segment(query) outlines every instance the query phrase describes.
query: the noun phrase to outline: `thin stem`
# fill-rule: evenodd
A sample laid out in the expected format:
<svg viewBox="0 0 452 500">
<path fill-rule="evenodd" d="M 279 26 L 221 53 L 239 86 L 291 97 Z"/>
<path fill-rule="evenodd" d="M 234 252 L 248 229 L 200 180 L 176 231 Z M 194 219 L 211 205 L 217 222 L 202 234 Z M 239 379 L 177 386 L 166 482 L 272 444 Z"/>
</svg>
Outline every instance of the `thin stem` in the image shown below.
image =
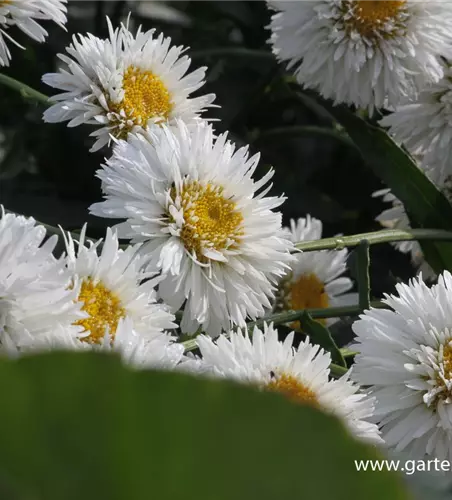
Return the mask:
<svg viewBox="0 0 452 500">
<path fill-rule="evenodd" d="M 294 311 L 289 311 L 273 314 L 252 322 L 247 323 L 247 327 L 248 331 L 252 330 L 255 326 L 262 327 L 264 323 L 273 323 L 274 326 L 293 322 L 299 320 L 306 312 L 313 318 L 327 318 L 353 316 L 359 315 L 364 310 L 358 305 L 350 306 L 316 309 L 310 309 Z M 184 346 L 186 352 L 196 349 L 197 346 L 195 337 L 182 343 Z M 386 308 L 385 304 L 379 301 L 371 301 L 370 306 L 374 308 Z"/>
<path fill-rule="evenodd" d="M 220 57 L 222 56 L 235 58 L 234 57 L 253 59 L 260 60 L 271 60 L 275 61 L 273 54 L 269 52 L 261 50 L 248 49 L 244 48 L 226 47 L 221 47 L 217 48 L 213 48 L 190 52 L 189 55 L 191 59 L 196 59 L 210 57 Z"/>
<path fill-rule="evenodd" d="M 306 311 L 313 319 L 320 319 L 340 317 L 353 316 L 360 314 L 363 309 L 358 305 L 351 305 L 353 306 L 333 307 L 329 308 L 309 309 L 293 311 L 287 311 L 270 315 L 255 321 L 247 323 L 248 329 L 256 326 L 261 327 L 264 323 L 273 323 L 275 326 L 281 324 L 290 323 L 299 320 Z M 379 301 L 372 301 L 369 306 L 376 308 L 380 308 L 384 305 Z"/>
<path fill-rule="evenodd" d="M 32 100 L 48 105 L 50 105 L 49 101 L 47 96 L 25 84 L 8 76 L 4 74 L 0 73 L 0 84 L 10 88 L 20 93 L 23 98 Z"/>
<path fill-rule="evenodd" d="M 370 284 L 369 269 L 370 263 L 369 248 L 369 244 L 368 240 L 362 240 L 359 245 L 357 251 L 357 276 L 359 299 L 359 304 L 362 310 L 369 309 L 370 301 Z"/>
<path fill-rule="evenodd" d="M 359 353 L 357 351 L 353 351 L 347 348 L 341 348 L 340 351 L 343 357 L 346 358 L 353 357 Z"/>
<path fill-rule="evenodd" d="M 333 128 L 314 126 L 290 126 L 286 127 L 280 127 L 262 131 L 254 140 L 254 142 L 258 142 L 274 138 L 285 138 L 305 136 L 320 136 L 330 138 L 340 142 L 350 147 L 356 148 L 355 144 L 344 134 Z"/>
<path fill-rule="evenodd" d="M 184 342 L 182 342 L 182 343 L 185 349 L 185 352 L 188 352 L 196 349 L 197 347 L 197 345 L 196 338 L 188 340 Z M 226 335 L 224 336 L 228 337 L 228 335 Z"/>
<path fill-rule="evenodd" d="M 367 240 L 370 245 L 389 242 L 417 240 L 444 241 L 452 241 L 452 232 L 443 230 L 429 229 L 414 229 L 410 230 L 384 230 L 373 232 L 354 235 L 329 238 L 319 240 L 305 241 L 300 242 L 295 245 L 298 249 L 305 251 L 313 251 L 329 249 L 334 249 L 339 250 L 348 247 L 354 247 L 359 245 L 362 240 Z"/>
<path fill-rule="evenodd" d="M 329 365 L 331 375 L 336 378 L 339 378 L 347 373 L 348 369 L 348 368 L 337 365 L 333 363 L 331 363 L 330 366 Z"/>
</svg>

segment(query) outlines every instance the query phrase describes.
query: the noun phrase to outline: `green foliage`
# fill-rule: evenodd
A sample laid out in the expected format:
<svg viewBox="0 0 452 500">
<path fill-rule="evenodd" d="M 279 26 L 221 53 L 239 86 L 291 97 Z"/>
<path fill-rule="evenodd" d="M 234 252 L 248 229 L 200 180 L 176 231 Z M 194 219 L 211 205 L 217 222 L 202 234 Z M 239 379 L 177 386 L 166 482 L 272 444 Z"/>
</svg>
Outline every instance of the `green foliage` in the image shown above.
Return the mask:
<svg viewBox="0 0 452 500">
<path fill-rule="evenodd" d="M 311 337 L 311 341 L 319 345 L 332 354 L 331 355 L 332 361 L 340 366 L 347 366 L 340 350 L 335 343 L 328 329 L 319 322 L 313 320 L 311 316 L 306 312 L 305 312 L 300 319 L 300 323 L 303 330 L 305 332 Z"/>
<path fill-rule="evenodd" d="M 0 497 L 5 500 L 92 500 L 142 500 L 146 498 L 216 500 L 330 499 L 341 500 L 364 497 L 368 500 L 400 500 L 408 498 L 399 477 L 387 471 L 376 473 L 355 472 L 354 460 L 378 458 L 376 450 L 353 440 L 339 422 L 309 407 L 292 404 L 280 395 L 264 393 L 230 383 L 197 379 L 178 373 L 136 372 L 122 366 L 115 357 L 92 353 L 54 353 L 0 363 L 0 390 L 2 394 L 2 410 L 0 414 Z"/>
<path fill-rule="evenodd" d="M 372 169 L 391 189 L 394 195 L 404 203 L 413 227 L 432 228 L 452 230 L 452 207 L 444 196 L 425 175 L 407 153 L 398 146 L 394 142 L 384 131 L 366 122 L 343 106 L 332 106 L 326 103 L 327 109 L 344 127 L 353 141 L 360 150 L 365 161 Z M 445 269 L 452 270 L 452 243 L 442 243 L 422 242 L 422 247 L 428 262 L 435 271 L 439 273 Z"/>
</svg>

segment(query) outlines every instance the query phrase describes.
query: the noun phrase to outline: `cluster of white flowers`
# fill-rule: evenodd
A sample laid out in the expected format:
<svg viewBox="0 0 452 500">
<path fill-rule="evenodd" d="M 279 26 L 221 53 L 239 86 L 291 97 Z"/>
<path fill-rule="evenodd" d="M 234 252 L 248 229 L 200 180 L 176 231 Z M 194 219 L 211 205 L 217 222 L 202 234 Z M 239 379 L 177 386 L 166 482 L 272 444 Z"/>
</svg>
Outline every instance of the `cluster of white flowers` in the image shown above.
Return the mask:
<svg viewBox="0 0 452 500">
<path fill-rule="evenodd" d="M 51 349 L 114 351 L 133 367 L 175 369 L 210 377 L 233 379 L 261 390 L 279 392 L 293 401 L 315 407 L 337 416 L 356 437 L 377 445 L 385 445 L 423 457 L 452 458 L 452 354 L 452 276 L 446 271 L 431 288 L 421 278 L 397 288 L 398 296 L 385 296 L 386 309 L 369 309 L 353 324 L 357 354 L 354 367 L 339 379 L 330 377 L 331 356 L 307 337 L 297 344 L 295 335 L 304 335 L 298 320 L 288 325 L 294 330 L 282 340 L 271 321 L 248 333 L 247 323 L 283 312 L 355 305 L 359 300 L 346 273 L 347 249 L 297 252 L 296 243 L 322 238 L 322 222 L 308 215 L 283 227 L 280 209 L 284 196 L 270 196 L 272 169 L 257 177 L 259 155 L 250 155 L 247 147 L 237 148 L 225 134 L 217 135 L 202 113 L 214 103 L 215 95 L 190 96 L 204 85 L 206 67 L 189 72 L 190 58 L 155 30 L 131 32 L 125 24 L 115 29 L 108 19 L 109 39 L 78 35 L 60 58 L 64 65 L 57 73 L 44 75 L 43 82 L 63 92 L 52 97 L 53 105 L 44 112 L 45 122 L 69 121 L 68 126 L 95 125 L 93 150 L 112 147 L 110 155 L 97 172 L 105 199 L 89 207 L 92 215 L 121 220 L 97 243 L 86 238 L 86 225 L 78 236 L 62 233 L 67 251 L 58 259 L 53 254 L 57 237 L 45 238 L 46 229 L 31 219 L 3 213 L 0 222 L 0 343 L 4 355 L 15 356 Z M 393 111 L 381 123 L 420 160 L 421 167 L 446 196 L 450 196 L 452 121 L 452 75 L 447 52 L 452 48 L 452 2 L 324 0 L 308 2 L 272 1 L 271 42 L 275 55 L 294 69 L 298 82 L 335 101 L 371 110 L 384 107 Z M 49 19 L 64 24 L 63 3 L 55 0 L 11 0 L 0 4 L 0 21 L 6 26 L 15 25 L 40 41 L 45 33 L 33 19 Z M 388 190 L 375 193 L 394 205 L 377 218 L 388 227 L 410 227 L 404 207 Z M 402 243 L 400 247 L 433 278 L 417 243 Z M 196 334 L 198 356 L 186 355 L 179 334 Z M 10 55 L 0 37 L 0 63 L 6 64 Z M 119 238 L 131 241 L 125 248 L 119 245 Z M 327 326 L 336 319 L 319 320 Z"/>
<path fill-rule="evenodd" d="M 450 26 L 452 15 L 452 4 L 447 2 L 433 2 L 413 0 L 395 1 L 380 0 L 374 1 L 321 0 L 303 2 L 268 0 L 268 5 L 276 11 L 271 20 L 271 42 L 275 55 L 282 61 L 287 62 L 289 68 L 294 68 L 297 79 L 303 86 L 317 90 L 321 95 L 338 103 L 345 103 L 368 109 L 397 106 L 407 99 L 417 96 L 427 85 L 438 82 L 445 74 L 439 56 L 447 54 L 452 42 L 452 33 Z"/>
</svg>

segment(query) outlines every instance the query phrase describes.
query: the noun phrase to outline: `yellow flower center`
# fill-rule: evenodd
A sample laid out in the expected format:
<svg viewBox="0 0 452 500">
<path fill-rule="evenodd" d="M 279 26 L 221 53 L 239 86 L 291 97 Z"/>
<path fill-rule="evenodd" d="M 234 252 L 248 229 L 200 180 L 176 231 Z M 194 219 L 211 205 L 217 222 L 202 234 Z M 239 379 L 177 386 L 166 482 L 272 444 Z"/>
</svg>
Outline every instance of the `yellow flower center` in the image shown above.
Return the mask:
<svg viewBox="0 0 452 500">
<path fill-rule="evenodd" d="M 319 405 L 317 398 L 314 392 L 293 376 L 284 373 L 275 377 L 267 384 L 266 389 L 270 391 L 275 391 L 281 393 L 290 399 L 291 401 L 318 407 Z"/>
<path fill-rule="evenodd" d="M 444 346 L 443 351 L 443 361 L 445 373 L 445 378 L 449 380 L 452 378 L 452 345 L 448 344 Z"/>
<path fill-rule="evenodd" d="M 449 398 L 450 396 L 449 390 L 447 389 L 446 382 L 452 380 L 452 347 L 449 342 L 448 344 L 444 345 L 441 356 L 441 351 L 439 352 L 439 356 L 438 363 L 444 368 L 440 375 L 439 372 L 436 376 L 436 385 L 444 390 L 437 395 L 437 403 L 439 399 L 443 400 Z"/>
<path fill-rule="evenodd" d="M 344 12 L 350 12 L 353 14 L 343 21 L 348 28 L 353 31 L 357 31 L 362 36 L 368 38 L 373 38 L 377 35 L 385 37 L 391 36 L 392 28 L 390 33 L 384 30 L 384 25 L 389 21 L 393 21 L 396 29 L 400 28 L 397 18 L 400 13 L 406 4 L 406 0 L 402 1 L 374 0 L 366 0 L 362 1 L 348 1 L 344 2 Z"/>
<path fill-rule="evenodd" d="M 301 275 L 295 282 L 290 282 L 289 289 L 289 293 L 288 308 L 293 310 L 316 309 L 321 309 L 329 307 L 329 299 L 323 283 L 314 273 Z M 298 321 L 291 324 L 291 328 L 299 329 L 300 325 Z M 318 319 L 320 323 L 324 324 L 326 320 Z"/>
<path fill-rule="evenodd" d="M 79 302 L 83 302 L 82 310 L 89 314 L 89 317 L 77 321 L 75 324 L 83 326 L 86 332 L 90 332 L 89 336 L 84 337 L 82 340 L 92 344 L 100 344 L 105 335 L 107 327 L 111 338 L 114 338 L 119 320 L 125 316 L 125 310 L 122 306 L 119 298 L 104 286 L 102 282 L 95 283 L 90 277 L 83 281 L 78 299 Z"/>
<path fill-rule="evenodd" d="M 113 110 L 119 113 L 123 108 L 128 119 L 133 121 L 137 125 L 145 126 L 149 119 L 167 120 L 173 106 L 170 93 L 160 78 L 150 71 L 143 71 L 133 66 L 128 67 L 123 76 L 124 99 L 116 105 L 112 105 Z"/>
<path fill-rule="evenodd" d="M 183 209 L 184 223 L 180 235 L 186 249 L 191 253 L 195 252 L 197 259 L 201 262 L 208 261 L 204 255 L 204 250 L 213 249 L 218 251 L 237 248 L 243 235 L 243 217 L 233 201 L 225 197 L 223 188 L 209 183 L 203 184 L 197 181 L 188 181 L 184 185 L 182 189 L 178 194 L 173 187 L 170 196 L 175 203 Z"/>
</svg>

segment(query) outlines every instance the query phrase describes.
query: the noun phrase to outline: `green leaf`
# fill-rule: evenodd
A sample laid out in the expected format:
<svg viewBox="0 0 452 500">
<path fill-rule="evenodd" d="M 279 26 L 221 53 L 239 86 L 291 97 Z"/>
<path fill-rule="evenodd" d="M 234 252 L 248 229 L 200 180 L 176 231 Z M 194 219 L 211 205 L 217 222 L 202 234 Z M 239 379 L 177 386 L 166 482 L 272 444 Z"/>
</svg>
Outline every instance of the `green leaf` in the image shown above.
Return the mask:
<svg viewBox="0 0 452 500">
<path fill-rule="evenodd" d="M 326 499 L 345 500 L 364 497 L 368 500 L 408 500 L 400 477 L 389 471 L 375 473 L 356 472 L 354 460 L 379 459 L 378 451 L 354 440 L 337 420 L 312 408 L 292 403 L 279 394 L 265 393 L 224 381 L 199 380 L 184 374 L 152 372 L 135 372 L 124 367 L 116 357 L 95 353 L 55 353 L 25 358 L 18 361 L 0 360 L 0 391 L 2 395 L 2 408 L 0 412 L 0 492 L 3 498 L 21 500 L 139 500 L 155 498 L 159 500 L 225 500 Z"/>
<path fill-rule="evenodd" d="M 394 195 L 404 203 L 413 227 L 430 228 L 452 230 L 452 207 L 444 196 L 417 166 L 413 159 L 388 136 L 383 130 L 371 125 L 354 114 L 344 106 L 332 106 L 329 102 L 323 101 L 326 108 L 344 127 L 353 141 L 360 150 L 364 159 L 378 177 L 390 187 Z M 423 241 L 422 248 L 428 262 L 437 273 L 441 272 L 445 269 L 452 270 L 452 243 L 435 243 Z"/>
<path fill-rule="evenodd" d="M 319 345 L 327 351 L 331 353 L 331 357 L 333 362 L 341 366 L 345 367 L 347 366 L 344 358 L 340 350 L 334 341 L 328 329 L 319 322 L 312 319 L 309 313 L 305 312 L 300 319 L 300 324 L 302 328 L 303 332 L 307 333 L 315 343 Z"/>
</svg>

